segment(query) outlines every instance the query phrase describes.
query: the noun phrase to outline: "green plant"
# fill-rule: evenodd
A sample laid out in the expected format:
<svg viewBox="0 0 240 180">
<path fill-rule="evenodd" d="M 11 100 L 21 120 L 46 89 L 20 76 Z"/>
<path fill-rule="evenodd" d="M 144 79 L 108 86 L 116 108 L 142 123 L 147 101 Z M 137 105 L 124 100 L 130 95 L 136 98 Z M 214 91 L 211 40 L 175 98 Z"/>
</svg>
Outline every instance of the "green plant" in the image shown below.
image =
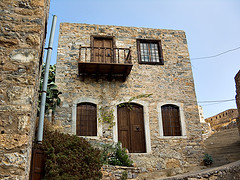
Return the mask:
<svg viewBox="0 0 240 180">
<path fill-rule="evenodd" d="M 45 128 L 44 133 L 44 137 L 42 146 L 38 147 L 45 151 L 46 157 L 45 170 L 45 174 L 44 179 L 62 180 L 66 180 L 71 179 L 69 180 L 90 179 L 101 179 L 102 175 L 100 170 L 103 163 L 100 158 L 101 156 L 101 151 L 98 149 L 92 147 L 85 139 L 78 137 L 74 135 L 65 134 L 55 131 L 50 131 Z"/>
<path fill-rule="evenodd" d="M 128 175 L 127 171 L 123 171 L 125 172 L 122 172 L 121 180 L 126 180 L 128 176 Z"/>
<path fill-rule="evenodd" d="M 203 160 L 205 166 L 211 165 L 213 162 L 212 156 L 208 154 L 205 154 Z"/>
<path fill-rule="evenodd" d="M 128 157 L 126 148 L 122 148 L 121 143 L 119 142 L 115 144 L 105 144 L 101 145 L 102 152 L 101 157 L 102 162 L 105 164 L 115 165 L 122 166 L 132 166 L 133 161 L 129 159 L 129 155 Z"/>
<path fill-rule="evenodd" d="M 99 122 L 106 123 L 110 124 L 109 125 L 108 129 L 110 129 L 115 125 L 114 118 L 113 112 L 115 111 L 108 106 L 102 106 L 98 109 L 100 110 L 100 115 Z M 119 107 L 126 106 L 131 110 L 132 109 L 131 102 L 136 99 L 145 98 L 146 98 L 152 95 L 153 94 L 141 94 L 130 98 L 127 102 L 128 103 L 122 103 L 118 105 Z M 103 95 L 101 95 L 100 94 L 99 99 L 101 99 L 101 104 L 105 104 L 103 102 Z"/>
<path fill-rule="evenodd" d="M 56 66 L 54 65 L 50 65 L 49 70 L 48 82 L 47 87 L 46 102 L 45 107 L 45 111 L 48 113 L 50 109 L 51 109 L 53 113 L 55 112 L 56 108 L 56 107 L 60 105 L 61 100 L 59 97 L 60 94 L 62 94 L 57 88 L 57 84 L 56 86 L 55 82 Z M 43 64 L 41 73 L 40 84 L 40 90 L 42 90 L 44 74 L 45 72 L 45 64 Z M 40 92 L 38 102 L 39 102 L 38 109 L 38 114 L 40 110 L 41 97 L 42 93 L 42 92 Z"/>
<path fill-rule="evenodd" d="M 129 107 L 127 108 L 131 110 L 132 109 L 131 102 L 136 99 L 147 98 L 151 96 L 153 94 L 141 94 L 130 98 L 126 103 L 122 103 L 118 105 L 120 107 L 125 106 Z"/>
<path fill-rule="evenodd" d="M 113 122 L 114 118 L 113 111 L 113 109 L 108 108 L 110 107 L 105 107 L 101 106 L 99 110 L 100 110 L 100 115 L 99 122 L 108 123 L 109 125 L 108 129 L 111 129 L 115 124 L 115 122 Z"/>
</svg>

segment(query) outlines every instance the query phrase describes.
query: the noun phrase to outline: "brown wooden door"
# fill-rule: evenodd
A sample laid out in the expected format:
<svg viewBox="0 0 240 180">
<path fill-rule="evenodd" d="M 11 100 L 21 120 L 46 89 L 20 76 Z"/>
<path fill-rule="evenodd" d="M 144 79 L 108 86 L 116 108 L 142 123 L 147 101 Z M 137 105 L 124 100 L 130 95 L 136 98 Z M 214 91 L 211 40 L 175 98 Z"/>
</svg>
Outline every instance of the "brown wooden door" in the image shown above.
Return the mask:
<svg viewBox="0 0 240 180">
<path fill-rule="evenodd" d="M 97 114 L 96 105 L 91 103 L 81 103 L 77 105 L 77 117 L 76 130 L 76 134 L 79 136 L 97 136 Z"/>
<path fill-rule="evenodd" d="M 100 62 L 109 63 L 113 62 L 113 40 L 111 39 L 95 38 L 94 37 L 93 47 L 94 45 L 93 61 L 96 62 Z"/>
<path fill-rule="evenodd" d="M 33 149 L 31 165 L 31 170 L 30 179 L 33 180 L 40 180 L 42 179 L 44 175 L 45 159 L 44 151 L 39 149 Z"/>
<path fill-rule="evenodd" d="M 118 119 L 118 139 L 122 144 L 122 146 L 127 148 L 131 153 L 145 153 L 146 151 L 145 135 L 144 124 L 143 111 L 143 107 L 139 105 L 135 104 L 131 104 L 131 108 L 130 108 L 126 106 L 118 107 L 118 113 L 117 111 Z"/>
<path fill-rule="evenodd" d="M 179 107 L 174 105 L 163 105 L 161 109 L 162 113 L 162 117 L 163 125 L 164 136 L 181 136 L 181 129 L 180 120 L 179 111 Z"/>
</svg>

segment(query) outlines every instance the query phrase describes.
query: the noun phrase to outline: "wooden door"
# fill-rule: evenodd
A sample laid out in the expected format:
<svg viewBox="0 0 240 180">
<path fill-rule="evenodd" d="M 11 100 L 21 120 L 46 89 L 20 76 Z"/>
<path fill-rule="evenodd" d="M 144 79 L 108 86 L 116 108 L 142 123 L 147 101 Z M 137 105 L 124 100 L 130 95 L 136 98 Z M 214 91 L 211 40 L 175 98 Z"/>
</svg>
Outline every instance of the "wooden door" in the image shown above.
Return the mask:
<svg viewBox="0 0 240 180">
<path fill-rule="evenodd" d="M 33 147 L 31 166 L 30 179 L 33 180 L 40 180 L 42 179 L 44 175 L 45 159 L 44 151 L 39 149 L 34 149 Z"/>
<path fill-rule="evenodd" d="M 110 63 L 113 62 L 113 39 L 94 38 L 93 47 L 94 45 L 93 61 L 96 62 Z"/>
<path fill-rule="evenodd" d="M 77 105 L 77 117 L 76 130 L 76 134 L 79 136 L 97 136 L 97 112 L 96 105 L 91 103 L 81 103 Z"/>
<path fill-rule="evenodd" d="M 162 117 L 163 125 L 164 136 L 181 136 L 181 127 L 180 122 L 179 107 L 174 105 L 163 105 L 161 109 L 162 113 Z"/>
<path fill-rule="evenodd" d="M 131 153 L 144 153 L 146 152 L 145 133 L 144 124 L 143 111 L 143 107 L 139 105 L 135 104 L 131 104 L 131 108 L 130 108 L 126 106 L 118 107 L 118 113 L 117 111 L 118 119 L 118 139 L 122 144 L 122 146 L 127 148 Z"/>
</svg>

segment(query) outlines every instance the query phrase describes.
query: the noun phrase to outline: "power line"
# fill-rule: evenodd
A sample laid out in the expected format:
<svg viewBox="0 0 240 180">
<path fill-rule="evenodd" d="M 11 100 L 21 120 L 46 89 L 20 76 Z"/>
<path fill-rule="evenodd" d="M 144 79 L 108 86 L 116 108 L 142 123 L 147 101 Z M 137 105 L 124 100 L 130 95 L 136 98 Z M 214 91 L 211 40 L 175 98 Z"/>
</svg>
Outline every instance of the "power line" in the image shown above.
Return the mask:
<svg viewBox="0 0 240 180">
<path fill-rule="evenodd" d="M 198 103 L 214 103 L 223 102 L 234 101 L 236 99 L 228 99 L 226 100 L 222 100 L 208 101 L 198 101 Z"/>
<path fill-rule="evenodd" d="M 219 103 L 215 103 L 205 104 L 200 105 L 202 106 L 208 106 L 215 105 L 223 103 L 221 102 Z"/>
<path fill-rule="evenodd" d="M 240 45 L 239 47 L 225 51 L 221 53 L 215 55 L 203 57 L 195 58 L 191 58 L 191 60 L 195 60 L 204 59 L 212 58 L 222 55 L 226 53 L 240 49 Z"/>
</svg>

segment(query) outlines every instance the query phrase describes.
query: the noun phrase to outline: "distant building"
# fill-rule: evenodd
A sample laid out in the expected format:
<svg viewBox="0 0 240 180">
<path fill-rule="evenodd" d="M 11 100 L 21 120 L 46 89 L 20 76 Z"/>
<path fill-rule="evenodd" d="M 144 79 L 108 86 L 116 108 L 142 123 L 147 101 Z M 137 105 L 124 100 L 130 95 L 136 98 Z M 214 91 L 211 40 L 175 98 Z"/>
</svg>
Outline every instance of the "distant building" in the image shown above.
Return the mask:
<svg viewBox="0 0 240 180">
<path fill-rule="evenodd" d="M 236 127 L 237 127 L 236 120 L 238 116 L 238 110 L 236 109 L 229 109 L 214 116 L 210 117 L 204 120 L 209 123 L 211 123 L 210 124 L 212 131 L 219 131 L 225 129 Z"/>
<path fill-rule="evenodd" d="M 199 112 L 200 121 L 202 129 L 202 134 L 203 140 L 205 140 L 210 136 L 212 132 L 211 130 L 210 123 L 206 122 L 204 118 L 203 110 L 202 106 L 198 106 Z"/>
<path fill-rule="evenodd" d="M 198 106 L 199 114 L 201 124 L 202 123 L 206 123 L 204 117 L 203 110 L 202 106 Z"/>
</svg>

